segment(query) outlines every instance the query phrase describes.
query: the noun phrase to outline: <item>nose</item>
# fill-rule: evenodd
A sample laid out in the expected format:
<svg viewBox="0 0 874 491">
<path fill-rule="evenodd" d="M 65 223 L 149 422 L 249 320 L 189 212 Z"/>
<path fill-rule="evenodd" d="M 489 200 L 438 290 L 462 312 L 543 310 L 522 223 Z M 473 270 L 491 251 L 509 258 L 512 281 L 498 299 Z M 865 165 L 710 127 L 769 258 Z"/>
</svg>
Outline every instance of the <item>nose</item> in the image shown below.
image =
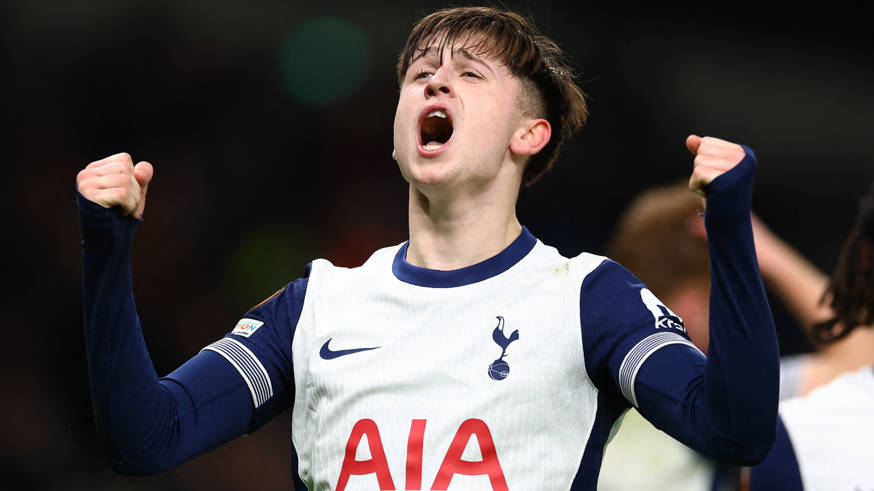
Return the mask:
<svg viewBox="0 0 874 491">
<path fill-rule="evenodd" d="M 450 97 L 454 97 L 454 91 L 450 77 L 450 70 L 448 64 L 443 64 L 428 81 L 425 90 L 425 94 L 426 98 L 431 98 L 442 94 Z"/>
</svg>

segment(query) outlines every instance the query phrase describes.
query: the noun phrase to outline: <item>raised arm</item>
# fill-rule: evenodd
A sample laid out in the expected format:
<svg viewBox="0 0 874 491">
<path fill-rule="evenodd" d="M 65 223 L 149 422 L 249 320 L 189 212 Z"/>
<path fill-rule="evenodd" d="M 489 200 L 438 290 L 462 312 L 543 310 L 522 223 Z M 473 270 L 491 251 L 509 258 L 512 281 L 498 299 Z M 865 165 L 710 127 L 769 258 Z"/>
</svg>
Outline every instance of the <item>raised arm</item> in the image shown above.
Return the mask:
<svg viewBox="0 0 874 491">
<path fill-rule="evenodd" d="M 749 465 L 762 461 L 775 440 L 779 379 L 778 349 L 775 330 L 757 264 L 750 215 L 755 157 L 749 149 L 719 139 L 690 136 L 686 145 L 696 155 L 690 189 L 706 198 L 705 224 L 711 260 L 710 341 L 707 359 L 687 345 L 673 344 L 654 351 L 641 365 L 634 384 L 639 411 L 656 426 L 692 448 L 717 461 L 738 465 Z"/>
<path fill-rule="evenodd" d="M 144 161 L 134 166 L 129 154 L 119 154 L 90 164 L 77 178 L 79 214 L 83 238 L 85 333 L 91 391 L 100 441 L 113 469 L 122 474 L 137 475 L 155 474 L 175 466 L 250 430 L 253 418 L 253 404 L 245 382 L 222 356 L 212 351 L 203 351 L 166 379 L 159 379 L 154 370 L 145 345 L 133 297 L 130 259 L 133 230 L 141 222 L 147 188 L 153 174 L 152 166 Z"/>
</svg>

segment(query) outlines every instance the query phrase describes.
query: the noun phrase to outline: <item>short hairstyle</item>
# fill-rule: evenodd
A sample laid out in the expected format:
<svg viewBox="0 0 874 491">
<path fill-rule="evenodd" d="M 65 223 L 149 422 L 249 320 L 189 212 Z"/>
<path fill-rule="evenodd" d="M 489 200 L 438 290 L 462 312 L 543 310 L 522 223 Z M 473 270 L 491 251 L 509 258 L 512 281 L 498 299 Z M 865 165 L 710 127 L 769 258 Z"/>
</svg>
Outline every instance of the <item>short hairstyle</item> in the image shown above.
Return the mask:
<svg viewBox="0 0 874 491">
<path fill-rule="evenodd" d="M 834 318 L 813 326 L 811 333 L 812 341 L 817 344 L 827 344 L 845 337 L 858 327 L 863 326 L 871 327 L 874 322 L 874 183 L 871 184 L 868 194 L 860 202 L 855 224 L 845 241 L 836 266 L 823 300 L 830 298 L 830 305 L 836 314 Z"/>
<path fill-rule="evenodd" d="M 491 7 L 475 7 L 470 6 L 439 10 L 423 18 L 414 26 L 397 66 L 399 82 L 402 87 L 408 68 L 417 57 L 435 45 L 446 47 L 460 42 L 461 46 L 479 55 L 486 55 L 504 65 L 513 76 L 520 79 L 521 90 L 517 102 L 520 111 L 527 116 L 546 119 L 553 128 L 553 135 L 545 147 L 530 158 L 523 172 L 522 187 L 534 183 L 551 168 L 565 141 L 585 123 L 588 114 L 584 94 L 575 82 L 575 76 L 567 63 L 565 55 L 553 41 L 538 32 L 530 20 L 518 14 Z"/>
<path fill-rule="evenodd" d="M 625 267 L 646 285 L 658 297 L 664 299 L 690 284 L 702 288 L 709 288 L 710 280 L 709 253 L 706 238 L 695 234 L 692 229 L 691 220 L 704 220 L 698 215 L 702 207 L 701 198 L 689 190 L 686 183 L 650 189 L 636 198 L 620 218 L 608 248 L 607 255 Z"/>
</svg>

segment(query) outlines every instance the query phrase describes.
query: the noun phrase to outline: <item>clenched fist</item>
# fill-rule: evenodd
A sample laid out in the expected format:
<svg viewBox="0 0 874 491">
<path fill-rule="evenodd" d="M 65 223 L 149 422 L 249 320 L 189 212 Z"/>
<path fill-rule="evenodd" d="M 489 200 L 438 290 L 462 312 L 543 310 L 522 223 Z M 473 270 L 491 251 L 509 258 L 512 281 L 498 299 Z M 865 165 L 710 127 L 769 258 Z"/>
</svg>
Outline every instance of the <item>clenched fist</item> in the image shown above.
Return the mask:
<svg viewBox="0 0 874 491">
<path fill-rule="evenodd" d="M 707 197 L 706 186 L 719 176 L 733 168 L 742 161 L 745 155 L 744 149 L 739 145 L 715 138 L 709 137 L 702 138 L 696 135 L 690 135 L 686 141 L 686 146 L 695 157 L 693 172 L 689 182 L 689 189 L 705 198 Z"/>
<path fill-rule="evenodd" d="M 141 218 L 144 210 L 147 187 L 153 176 L 153 166 L 147 162 L 141 162 L 135 165 L 128 153 L 120 153 L 92 163 L 79 173 L 77 177 L 77 189 L 85 198 L 106 208 L 120 206 L 124 215 L 132 214 L 137 219 Z"/>
</svg>

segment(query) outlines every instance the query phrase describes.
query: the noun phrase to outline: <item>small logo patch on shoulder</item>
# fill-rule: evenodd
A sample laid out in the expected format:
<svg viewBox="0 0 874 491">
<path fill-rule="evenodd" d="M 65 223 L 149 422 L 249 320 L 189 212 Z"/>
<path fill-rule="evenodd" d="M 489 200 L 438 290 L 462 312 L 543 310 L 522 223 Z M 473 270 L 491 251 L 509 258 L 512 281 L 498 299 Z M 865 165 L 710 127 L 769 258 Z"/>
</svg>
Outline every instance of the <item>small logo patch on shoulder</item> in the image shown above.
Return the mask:
<svg viewBox="0 0 874 491">
<path fill-rule="evenodd" d="M 256 319 L 242 318 L 237 324 L 231 333 L 233 334 L 245 337 L 249 337 L 260 327 L 264 324 L 262 321 L 254 320 Z"/>
<path fill-rule="evenodd" d="M 655 319 L 655 328 L 674 329 L 684 332 L 686 332 L 682 319 L 677 316 L 668 308 L 663 304 L 647 289 L 644 288 L 640 290 L 641 299 Z"/>
</svg>

